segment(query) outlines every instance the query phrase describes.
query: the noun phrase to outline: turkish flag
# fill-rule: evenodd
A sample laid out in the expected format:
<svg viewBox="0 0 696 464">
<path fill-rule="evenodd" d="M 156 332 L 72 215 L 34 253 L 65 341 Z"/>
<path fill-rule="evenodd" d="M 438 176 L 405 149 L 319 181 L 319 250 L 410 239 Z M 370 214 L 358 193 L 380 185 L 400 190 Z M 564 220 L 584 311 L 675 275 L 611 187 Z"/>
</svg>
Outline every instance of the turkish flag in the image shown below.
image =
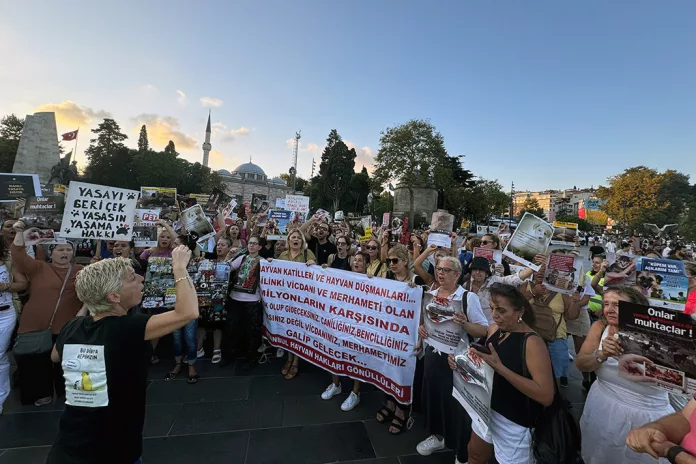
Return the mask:
<svg viewBox="0 0 696 464">
<path fill-rule="evenodd" d="M 78 134 L 79 129 L 74 131 L 62 134 L 62 140 L 65 141 L 71 141 L 76 139 Z"/>
</svg>

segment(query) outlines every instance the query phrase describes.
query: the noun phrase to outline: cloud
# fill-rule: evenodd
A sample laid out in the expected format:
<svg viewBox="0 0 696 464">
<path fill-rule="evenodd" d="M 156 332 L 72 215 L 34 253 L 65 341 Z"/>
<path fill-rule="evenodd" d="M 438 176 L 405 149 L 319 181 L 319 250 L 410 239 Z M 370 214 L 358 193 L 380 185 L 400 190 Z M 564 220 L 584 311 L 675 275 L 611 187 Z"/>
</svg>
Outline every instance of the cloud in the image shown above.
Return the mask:
<svg viewBox="0 0 696 464">
<path fill-rule="evenodd" d="M 228 157 L 224 156 L 220 150 L 211 150 L 209 160 L 209 167 L 214 170 L 225 169 L 231 171 L 235 167 L 240 164 L 240 160 L 235 157 Z"/>
<path fill-rule="evenodd" d="M 177 100 L 181 105 L 185 105 L 186 103 L 186 94 L 181 90 L 176 90 L 177 96 L 178 94 Z"/>
<path fill-rule="evenodd" d="M 374 169 L 374 158 L 376 155 L 375 150 L 368 146 L 358 147 L 352 142 L 348 140 L 344 141 L 349 148 L 354 148 L 356 152 L 355 167 L 355 172 L 360 172 L 363 166 L 365 166 L 370 174 Z"/>
<path fill-rule="evenodd" d="M 141 88 L 143 92 L 150 95 L 154 95 L 159 94 L 159 89 L 155 86 L 152 84 L 146 84 L 141 87 Z"/>
<path fill-rule="evenodd" d="M 75 103 L 71 101 L 64 101 L 57 104 L 51 103 L 42 105 L 35 109 L 35 112 L 56 112 L 56 123 L 70 127 L 88 127 L 93 120 L 99 120 L 112 117 L 111 113 L 101 110 L 95 110 Z"/>
<path fill-rule="evenodd" d="M 323 148 L 318 145 L 314 143 L 310 143 L 306 144 L 307 143 L 300 142 L 298 147 L 300 152 L 321 153 Z M 295 138 L 291 139 L 286 139 L 285 144 L 286 148 L 291 149 L 289 150 L 294 150 L 295 144 Z"/>
<path fill-rule="evenodd" d="M 222 106 L 223 105 L 223 101 L 217 98 L 211 97 L 201 97 L 200 100 L 201 105 L 205 107 L 215 107 L 217 108 Z"/>
<path fill-rule="evenodd" d="M 305 151 L 313 153 L 318 153 L 322 151 L 320 147 L 317 144 L 311 143 L 303 147 L 303 151 Z"/>
<path fill-rule="evenodd" d="M 243 136 L 248 135 L 251 131 L 249 128 L 242 126 L 236 129 L 230 128 L 225 124 L 221 122 L 217 122 L 212 124 L 212 130 L 213 136 L 223 142 L 230 142 L 234 140 L 238 136 Z"/>
<path fill-rule="evenodd" d="M 144 123 L 147 127 L 148 138 L 151 146 L 155 145 L 164 148 L 170 140 L 174 141 L 177 151 L 191 150 L 198 147 L 198 141 L 191 136 L 180 131 L 178 119 L 171 117 L 144 113 L 130 119 L 135 125 L 137 131 Z"/>
</svg>

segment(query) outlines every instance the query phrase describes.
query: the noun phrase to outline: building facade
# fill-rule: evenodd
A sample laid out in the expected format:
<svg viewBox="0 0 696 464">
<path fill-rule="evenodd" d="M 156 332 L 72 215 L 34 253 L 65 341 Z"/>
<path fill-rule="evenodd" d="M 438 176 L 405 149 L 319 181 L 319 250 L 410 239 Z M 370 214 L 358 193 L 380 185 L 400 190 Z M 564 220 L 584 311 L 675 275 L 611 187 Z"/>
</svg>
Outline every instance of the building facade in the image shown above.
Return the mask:
<svg viewBox="0 0 696 464">
<path fill-rule="evenodd" d="M 273 207 L 277 198 L 285 198 L 286 195 L 292 193 L 291 187 L 287 186 L 284 180 L 278 177 L 268 179 L 263 169 L 257 165 L 250 162 L 241 165 L 231 172 L 223 169 L 216 171 L 221 177 L 226 187 L 226 193 L 233 196 L 241 196 L 242 201 L 252 202 L 252 195 L 260 196 L 264 196 L 264 199 L 270 201 Z"/>
</svg>

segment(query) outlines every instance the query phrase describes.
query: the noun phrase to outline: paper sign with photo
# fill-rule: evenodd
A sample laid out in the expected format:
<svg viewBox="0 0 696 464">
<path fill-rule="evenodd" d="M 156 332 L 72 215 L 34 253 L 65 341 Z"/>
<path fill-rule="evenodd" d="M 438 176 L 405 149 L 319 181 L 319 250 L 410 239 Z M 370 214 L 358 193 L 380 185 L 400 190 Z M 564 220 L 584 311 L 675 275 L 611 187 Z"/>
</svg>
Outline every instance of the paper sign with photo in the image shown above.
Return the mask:
<svg viewBox="0 0 696 464">
<path fill-rule="evenodd" d="M 159 208 L 152 209 L 136 209 L 134 217 L 133 240 L 136 247 L 152 247 L 157 246 L 157 239 L 158 235 L 157 224 L 161 209 Z"/>
<path fill-rule="evenodd" d="M 615 253 L 615 261 L 606 268 L 606 271 L 604 284 L 604 288 L 622 285 L 634 286 L 636 282 L 636 270 L 637 266 L 636 261 L 637 257 L 636 255 L 620 252 Z"/>
<path fill-rule="evenodd" d="M 177 188 L 153 187 L 141 187 L 141 196 L 142 194 L 141 204 L 143 208 L 167 207 L 173 207 L 176 205 L 177 193 Z"/>
<path fill-rule="evenodd" d="M 285 210 L 272 210 L 268 221 L 265 226 L 268 240 L 278 240 L 283 241 L 286 239 L 290 229 L 297 228 L 301 226 L 306 221 L 306 215 L 302 213 Z"/>
<path fill-rule="evenodd" d="M 465 409 L 473 422 L 477 424 L 476 430 L 486 434 L 490 421 L 490 404 L 492 395 L 494 371 L 489 365 L 478 356 L 466 338 L 461 339 L 454 352 L 455 361 L 457 368 L 453 373 L 453 396 Z"/>
<path fill-rule="evenodd" d="M 543 279 L 543 285 L 548 289 L 555 292 L 571 295 L 575 292 L 580 284 L 580 277 L 582 274 L 582 261 L 573 255 L 557 253 L 551 252 L 547 258 L 546 267 Z"/>
<path fill-rule="evenodd" d="M 72 181 L 68 191 L 61 229 L 61 237 L 70 238 L 82 238 L 116 240 L 132 240 L 134 212 L 137 205 L 140 192 L 131 190 Z"/>
<path fill-rule="evenodd" d="M 229 202 L 231 198 L 229 195 L 217 188 L 214 188 L 208 199 L 208 201 L 204 208 L 205 211 L 212 211 L 217 212 L 221 208 L 225 207 Z"/>
<path fill-rule="evenodd" d="M 424 324 L 429 336 L 424 342 L 444 353 L 453 354 L 461 338 L 466 335 L 462 326 L 454 321 L 454 316 L 455 312 L 463 312 L 462 301 L 437 298 L 426 292 L 423 296 L 423 307 L 425 308 L 424 319 Z"/>
<path fill-rule="evenodd" d="M 36 196 L 28 197 L 25 204 L 25 208 L 23 218 L 27 228 L 50 229 L 54 231 L 59 231 L 62 223 L 65 204 L 63 195 L 52 195 L 50 196 Z"/>
<path fill-rule="evenodd" d="M 267 195 L 253 193 L 250 205 L 251 209 L 251 213 L 257 213 L 262 212 L 261 210 L 263 206 L 267 199 Z"/>
<path fill-rule="evenodd" d="M 501 222 L 498 226 L 497 230 L 496 234 L 500 237 L 509 237 L 511 234 L 510 222 Z"/>
<path fill-rule="evenodd" d="M 553 245 L 560 245 L 573 247 L 575 244 L 575 238 L 577 235 L 578 227 L 577 223 L 554 221 L 553 223 L 554 231 L 551 243 Z"/>
<path fill-rule="evenodd" d="M 383 213 L 382 226 L 386 228 L 390 227 L 389 226 L 390 218 L 390 214 L 389 212 L 385 212 Z"/>
<path fill-rule="evenodd" d="M 680 311 L 641 305 L 619 301 L 619 336 L 623 353 L 619 360 L 619 374 L 623 377 L 638 382 L 651 384 L 659 388 L 683 395 L 693 395 L 696 391 L 696 365 L 694 355 L 696 351 L 696 341 L 694 337 L 694 319 Z"/>
<path fill-rule="evenodd" d="M 40 183 L 38 174 L 27 174 L 5 173 L 0 173 L 0 202 L 13 202 L 20 198 L 33 197 L 42 195 Z"/>
<path fill-rule="evenodd" d="M 181 212 L 181 215 L 183 224 L 188 234 L 192 236 L 197 241 L 209 235 L 214 235 L 214 229 L 212 225 L 200 205 L 195 205 Z"/>
<path fill-rule="evenodd" d="M 491 263 L 496 264 L 502 264 L 502 251 L 500 250 L 491 249 L 479 247 L 475 247 L 473 251 L 473 257 L 483 257 L 487 259 Z"/>
<path fill-rule="evenodd" d="M 452 232 L 454 221 L 454 216 L 444 211 L 437 211 L 432 214 L 430 229 L 428 236 L 427 246 L 434 245 L 441 247 L 449 248 L 451 245 L 450 233 Z"/>
<path fill-rule="evenodd" d="M 143 298 L 141 304 L 142 308 L 146 309 L 171 307 L 175 304 L 176 298 L 176 294 L 172 263 L 172 258 L 156 257 L 149 257 L 147 264 L 146 274 L 144 279 Z"/>
<path fill-rule="evenodd" d="M 285 209 L 302 213 L 309 213 L 309 200 L 310 200 L 308 196 L 294 195 L 286 195 L 285 202 Z"/>
<path fill-rule="evenodd" d="M 658 258 L 638 257 L 637 264 L 636 285 L 649 300 L 651 304 L 657 307 L 678 310 L 684 310 L 688 292 L 688 279 L 683 261 Z"/>
<path fill-rule="evenodd" d="M 477 237 L 483 237 L 483 236 L 495 233 L 497 230 L 497 228 L 493 226 L 480 225 L 476 225 L 476 233 Z"/>
<path fill-rule="evenodd" d="M 533 262 L 534 258 L 537 254 L 544 254 L 548 248 L 553 234 L 553 226 L 547 222 L 530 213 L 525 213 L 505 248 L 503 254 L 536 271 L 541 267 Z"/>
</svg>

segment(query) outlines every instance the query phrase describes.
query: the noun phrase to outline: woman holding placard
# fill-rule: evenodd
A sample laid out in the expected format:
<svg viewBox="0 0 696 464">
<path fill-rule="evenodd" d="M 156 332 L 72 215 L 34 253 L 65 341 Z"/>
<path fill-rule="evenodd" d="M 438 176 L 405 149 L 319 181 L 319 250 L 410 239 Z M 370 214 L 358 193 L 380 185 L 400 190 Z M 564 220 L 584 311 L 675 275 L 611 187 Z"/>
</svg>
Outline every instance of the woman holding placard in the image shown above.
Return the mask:
<svg viewBox="0 0 696 464">
<path fill-rule="evenodd" d="M 312 251 L 307 249 L 307 245 L 304 234 L 300 229 L 296 229 L 287 236 L 286 243 L 287 249 L 281 253 L 278 259 L 296 262 L 305 262 L 308 266 L 315 264 L 316 259 Z M 295 354 L 288 352 L 288 359 L 282 368 L 281 373 L 288 380 L 295 378 L 298 374 L 298 369 L 300 358 Z M 268 258 L 268 262 L 272 262 L 272 258 Z"/>
<path fill-rule="evenodd" d="M 650 304 L 637 288 L 627 286 L 606 288 L 603 297 L 603 318 L 593 324 L 576 360 L 576 365 L 581 372 L 595 372 L 598 378 L 592 385 L 588 394 L 580 422 L 582 437 L 582 456 L 587 464 L 602 464 L 655 463 L 649 455 L 641 455 L 629 449 L 625 442 L 626 437 L 631 428 L 654 421 L 674 411 L 669 401 L 668 392 L 648 384 L 632 381 L 620 375 L 618 359 L 624 351 L 618 338 L 619 305 L 622 301 L 646 306 Z"/>
<path fill-rule="evenodd" d="M 75 276 L 83 266 L 72 263 L 74 247 L 71 242 L 56 245 L 52 253 L 52 263 L 32 259 L 27 255 L 23 234 L 26 224 L 21 219 L 12 226 L 17 230 L 12 248 L 12 260 L 14 271 L 24 274 L 32 286 L 28 301 L 24 306 L 19 322 L 18 337 L 14 349 L 19 375 L 21 398 L 22 403 L 42 406 L 52 403 L 54 390 L 59 397 L 64 395 L 65 389 L 61 366 L 52 362 L 50 357 L 52 344 L 65 323 L 74 317 L 82 306 L 75 292 Z M 53 334 L 53 341 L 41 339 L 39 344 L 34 343 L 43 333 Z"/>
</svg>

